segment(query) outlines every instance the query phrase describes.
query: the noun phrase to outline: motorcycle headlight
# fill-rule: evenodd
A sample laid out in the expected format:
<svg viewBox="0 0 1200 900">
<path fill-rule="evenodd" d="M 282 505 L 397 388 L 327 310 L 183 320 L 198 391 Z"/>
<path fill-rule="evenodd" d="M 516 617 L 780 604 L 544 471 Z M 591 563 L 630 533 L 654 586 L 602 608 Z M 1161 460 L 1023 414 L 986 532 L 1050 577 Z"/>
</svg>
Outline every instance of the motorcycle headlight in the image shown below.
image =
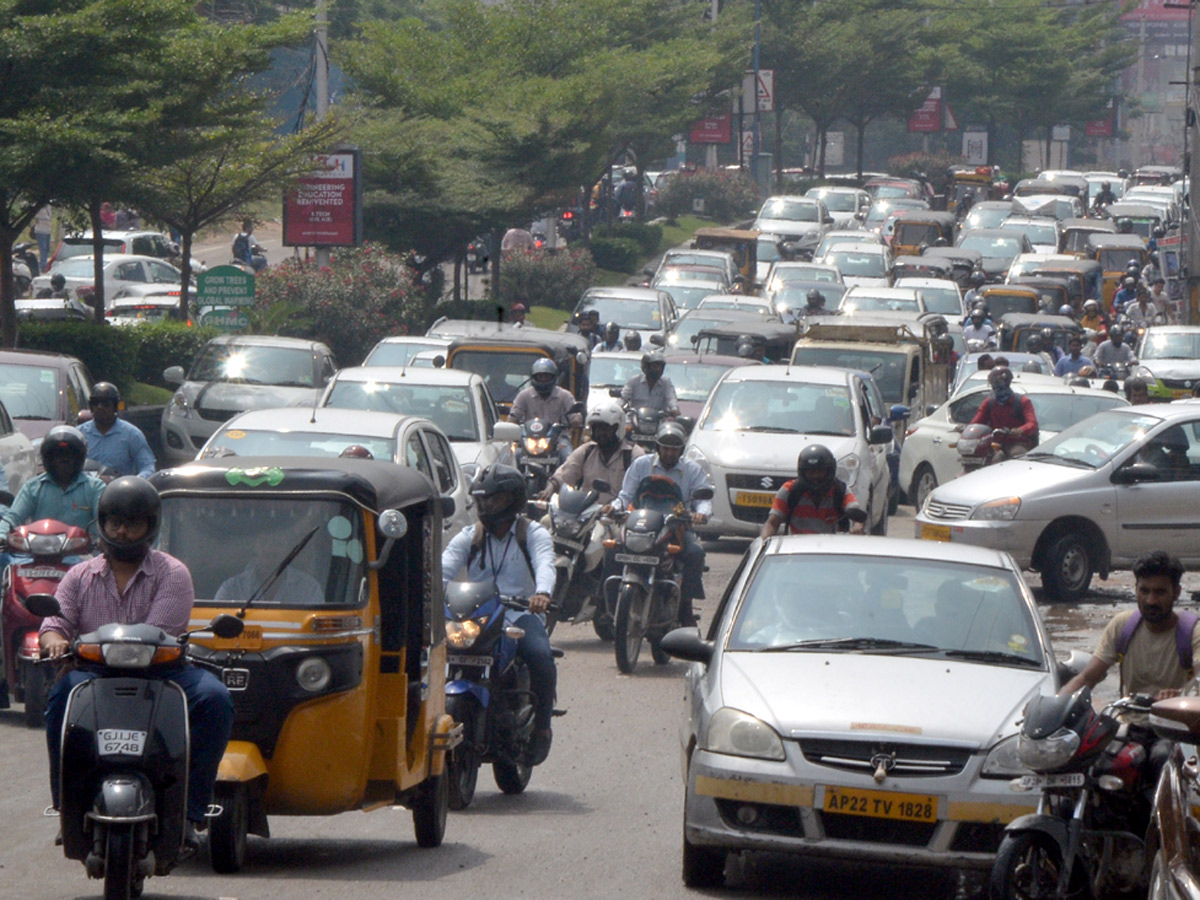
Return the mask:
<svg viewBox="0 0 1200 900">
<path fill-rule="evenodd" d="M 479 623 L 473 620 L 457 621 L 450 620 L 446 622 L 446 633 L 448 645 L 456 649 L 466 649 L 472 646 L 481 633 L 482 629 Z"/>
<path fill-rule="evenodd" d="M 654 548 L 656 540 L 656 535 L 652 533 L 642 532 L 627 532 L 625 534 L 625 545 L 626 549 L 635 554 L 646 554 L 651 552 Z"/>
<path fill-rule="evenodd" d="M 970 517 L 977 520 L 1010 521 L 1016 517 L 1020 509 L 1021 501 L 1019 497 L 1008 497 L 989 501 L 977 507 Z"/>
<path fill-rule="evenodd" d="M 781 761 L 785 759 L 782 741 L 774 729 L 759 719 L 737 709 L 723 707 L 714 714 L 710 722 L 706 738 L 705 749 L 716 753 L 762 759 Z"/>
<path fill-rule="evenodd" d="M 1080 745 L 1080 738 L 1078 734 L 1066 728 L 1061 728 L 1047 737 L 1040 739 L 1033 739 L 1021 734 L 1018 738 L 1018 759 L 1028 768 L 1038 772 L 1051 771 L 1062 767 L 1074 756 Z"/>
<path fill-rule="evenodd" d="M 31 535 L 28 539 L 28 552 L 36 556 L 50 556 L 57 555 L 63 552 L 65 541 L 65 535 Z"/>
<path fill-rule="evenodd" d="M 108 643 L 101 645 L 105 664 L 114 668 L 145 668 L 149 667 L 154 658 L 157 649 L 154 645 L 126 643 Z"/>
<path fill-rule="evenodd" d="M 543 437 L 525 437 L 524 444 L 526 452 L 532 455 L 540 455 L 546 452 L 549 448 L 549 442 L 547 438 Z"/>
<path fill-rule="evenodd" d="M 1027 766 L 1022 763 L 1019 754 L 1018 741 L 1019 735 L 1012 735 L 996 744 L 989 752 L 983 763 L 981 774 L 985 777 L 1010 778 L 1025 774 L 1029 771 Z"/>
<path fill-rule="evenodd" d="M 296 681 L 304 690 L 315 693 L 327 688 L 332 678 L 332 671 L 330 665 L 324 658 L 317 656 L 312 656 L 301 661 L 296 670 Z"/>
</svg>

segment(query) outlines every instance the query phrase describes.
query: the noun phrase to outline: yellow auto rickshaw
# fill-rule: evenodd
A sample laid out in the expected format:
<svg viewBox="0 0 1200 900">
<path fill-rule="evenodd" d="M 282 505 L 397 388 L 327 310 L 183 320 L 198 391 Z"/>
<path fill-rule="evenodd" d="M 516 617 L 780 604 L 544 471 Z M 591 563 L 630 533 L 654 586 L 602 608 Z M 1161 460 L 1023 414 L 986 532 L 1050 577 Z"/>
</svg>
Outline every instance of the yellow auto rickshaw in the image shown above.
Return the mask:
<svg viewBox="0 0 1200 900">
<path fill-rule="evenodd" d="M 953 246 L 955 234 L 955 218 L 952 213 L 927 210 L 907 210 L 900 213 L 895 220 L 890 245 L 894 256 L 919 256 L 925 248 L 936 246 Z"/>
<path fill-rule="evenodd" d="M 223 612 L 244 618 L 245 630 L 237 638 L 195 636 L 190 647 L 194 662 L 214 670 L 230 690 L 236 711 L 233 732 L 219 769 L 210 828 L 211 860 L 216 871 L 235 872 L 243 865 L 248 833 L 269 837 L 269 815 L 322 815 L 401 804 L 411 809 L 418 845 L 429 848 L 442 842 L 449 800 L 445 753 L 461 740 L 461 729 L 445 711 L 445 618 L 440 567 L 442 501 L 427 479 L 412 469 L 376 460 L 280 457 L 210 460 L 156 473 L 153 480 L 162 497 L 161 548 L 183 561 L 192 573 L 196 596 L 192 621 L 203 623 Z"/>
<path fill-rule="evenodd" d="M 949 168 L 946 192 L 946 211 L 956 215 L 959 207 L 967 196 L 971 196 L 971 203 L 996 199 L 996 188 L 994 182 L 995 171 L 989 166 L 954 165 Z"/>
<path fill-rule="evenodd" d="M 986 305 L 993 322 L 998 322 L 1002 316 L 1011 313 L 1035 314 L 1039 312 L 1039 294 L 1037 290 L 1028 286 L 1008 284 L 989 285 L 980 291 L 980 298 Z"/>
<path fill-rule="evenodd" d="M 1142 238 L 1135 234 L 1107 234 L 1098 233 L 1088 236 L 1089 258 L 1099 262 L 1103 270 L 1103 280 L 1101 301 L 1103 309 L 1110 311 L 1115 293 L 1119 290 L 1121 280 L 1125 277 L 1129 263 L 1134 260 L 1140 269 L 1148 263 L 1148 254 Z"/>
<path fill-rule="evenodd" d="M 698 229 L 695 234 L 695 248 L 701 250 L 717 250 L 727 252 L 731 254 L 749 292 L 751 286 L 756 283 L 757 251 L 760 232 L 756 229 L 740 229 L 711 227 Z"/>
<path fill-rule="evenodd" d="M 1080 258 L 1089 258 L 1089 251 L 1088 240 L 1091 234 L 1115 234 L 1118 230 L 1114 221 L 1106 218 L 1070 218 L 1063 221 L 1063 254 L 1070 255 Z"/>
</svg>

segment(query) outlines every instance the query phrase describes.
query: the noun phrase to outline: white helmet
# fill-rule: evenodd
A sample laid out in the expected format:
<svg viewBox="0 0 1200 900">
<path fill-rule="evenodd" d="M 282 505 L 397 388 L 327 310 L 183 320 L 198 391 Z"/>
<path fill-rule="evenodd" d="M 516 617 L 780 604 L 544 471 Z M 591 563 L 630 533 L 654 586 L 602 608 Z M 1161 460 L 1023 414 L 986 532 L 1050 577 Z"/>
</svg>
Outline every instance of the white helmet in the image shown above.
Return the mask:
<svg viewBox="0 0 1200 900">
<path fill-rule="evenodd" d="M 621 431 L 625 426 L 625 414 L 621 406 L 615 402 L 606 402 L 590 410 L 586 420 L 587 427 L 591 427 L 594 423 L 600 423 L 608 425 Z"/>
</svg>

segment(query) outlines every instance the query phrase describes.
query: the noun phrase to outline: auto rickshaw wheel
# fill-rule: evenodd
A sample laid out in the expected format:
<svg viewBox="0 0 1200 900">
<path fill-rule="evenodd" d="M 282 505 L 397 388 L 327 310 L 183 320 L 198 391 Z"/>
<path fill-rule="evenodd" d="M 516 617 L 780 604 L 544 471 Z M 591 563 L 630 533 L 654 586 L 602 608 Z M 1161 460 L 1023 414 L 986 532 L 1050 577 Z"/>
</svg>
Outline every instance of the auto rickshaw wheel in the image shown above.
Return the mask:
<svg viewBox="0 0 1200 900">
<path fill-rule="evenodd" d="M 249 808 L 246 787 L 241 783 L 219 782 L 214 789 L 214 803 L 222 807 L 221 815 L 210 820 L 210 831 L 209 842 L 212 868 L 219 873 L 235 873 L 241 870 L 244 864 L 249 823 Z"/>
<path fill-rule="evenodd" d="M 447 770 L 443 769 L 443 774 L 436 776 L 430 776 L 418 790 L 417 798 L 412 807 L 413 824 L 418 846 L 424 848 L 433 848 L 441 845 L 444 835 L 449 806 L 450 784 Z"/>
</svg>

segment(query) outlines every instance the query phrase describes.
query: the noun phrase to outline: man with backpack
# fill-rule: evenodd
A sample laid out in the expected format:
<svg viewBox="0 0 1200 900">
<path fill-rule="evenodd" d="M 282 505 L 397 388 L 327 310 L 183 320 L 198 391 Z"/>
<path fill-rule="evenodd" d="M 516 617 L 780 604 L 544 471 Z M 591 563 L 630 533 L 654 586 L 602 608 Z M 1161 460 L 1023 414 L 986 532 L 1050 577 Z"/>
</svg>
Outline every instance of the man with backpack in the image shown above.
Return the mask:
<svg viewBox="0 0 1200 900">
<path fill-rule="evenodd" d="M 845 483 L 836 476 L 836 462 L 831 451 L 823 445 L 813 444 L 803 449 L 798 458 L 796 479 L 784 483 L 776 495 L 770 512 L 761 532 L 761 537 L 766 538 L 776 535 L 782 525 L 786 525 L 785 534 L 827 534 L 836 532 L 844 519 L 849 520 L 849 532 L 860 534 L 864 532 L 867 515 Z"/>
<path fill-rule="evenodd" d="M 234 260 L 251 266 L 256 274 L 266 268 L 267 264 L 266 257 L 260 252 L 261 246 L 253 235 L 253 220 L 245 219 L 242 224 L 242 231 L 235 236 L 232 243 L 232 253 Z"/>
</svg>

